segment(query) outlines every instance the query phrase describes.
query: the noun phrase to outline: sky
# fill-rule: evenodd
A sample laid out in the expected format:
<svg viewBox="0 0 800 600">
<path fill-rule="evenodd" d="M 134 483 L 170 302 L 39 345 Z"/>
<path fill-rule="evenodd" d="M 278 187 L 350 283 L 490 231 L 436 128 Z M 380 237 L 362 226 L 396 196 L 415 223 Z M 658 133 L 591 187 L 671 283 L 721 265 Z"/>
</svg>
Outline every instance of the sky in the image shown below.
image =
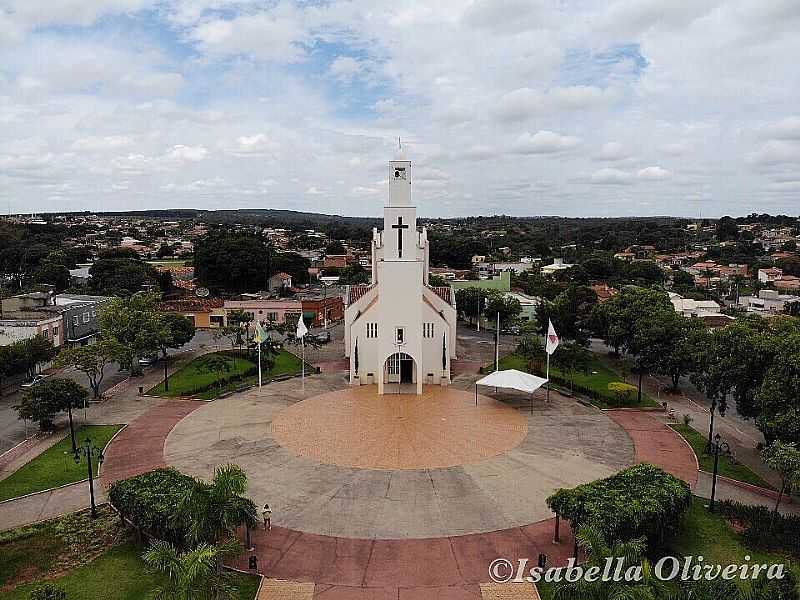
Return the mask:
<svg viewBox="0 0 800 600">
<path fill-rule="evenodd" d="M 386 196 L 387 163 L 396 153 L 398 136 L 414 169 L 414 196 L 421 215 L 435 217 L 502 214 L 584 216 L 672 215 L 702 218 L 762 212 L 800 214 L 800 3 L 796 0 L 354 0 L 350 1 L 186 0 L 0 0 L 0 213 L 165 209 L 169 208 L 278 208 L 346 215 L 379 216 Z"/>
</svg>

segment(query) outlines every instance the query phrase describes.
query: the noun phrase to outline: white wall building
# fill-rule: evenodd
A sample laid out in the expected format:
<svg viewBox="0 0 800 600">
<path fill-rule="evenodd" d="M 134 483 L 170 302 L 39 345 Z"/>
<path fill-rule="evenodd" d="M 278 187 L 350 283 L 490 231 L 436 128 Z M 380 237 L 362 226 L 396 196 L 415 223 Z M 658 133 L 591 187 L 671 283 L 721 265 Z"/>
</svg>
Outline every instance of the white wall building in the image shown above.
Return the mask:
<svg viewBox="0 0 800 600">
<path fill-rule="evenodd" d="M 544 275 L 553 275 L 555 272 L 568 269 L 573 267 L 576 265 L 563 262 L 563 258 L 554 258 L 554 262 L 552 264 L 543 266 L 541 268 L 541 273 Z"/>
<path fill-rule="evenodd" d="M 421 394 L 423 383 L 448 385 L 450 378 L 451 360 L 456 357 L 456 321 L 455 296 L 449 287 L 431 287 L 427 284 L 429 275 L 429 249 L 426 229 L 417 230 L 416 209 L 412 203 L 412 178 L 411 161 L 401 157 L 389 162 L 388 198 L 384 210 L 384 231 L 374 229 L 371 250 L 371 283 L 367 285 L 349 286 L 345 298 L 345 354 L 350 360 L 350 381 L 355 384 L 377 383 L 379 394 L 383 394 L 386 383 L 413 384 L 417 394 Z"/>
</svg>

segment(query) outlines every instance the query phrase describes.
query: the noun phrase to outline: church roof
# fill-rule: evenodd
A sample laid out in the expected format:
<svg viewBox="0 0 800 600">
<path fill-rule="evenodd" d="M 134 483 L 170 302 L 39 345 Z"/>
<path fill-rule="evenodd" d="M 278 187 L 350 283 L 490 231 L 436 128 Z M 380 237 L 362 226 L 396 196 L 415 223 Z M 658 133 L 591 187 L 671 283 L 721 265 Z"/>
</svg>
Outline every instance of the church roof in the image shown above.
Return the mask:
<svg viewBox="0 0 800 600">
<path fill-rule="evenodd" d="M 353 285 L 349 286 L 349 292 L 348 305 L 352 305 L 353 303 L 357 301 L 369 291 L 374 285 Z"/>
<path fill-rule="evenodd" d="M 439 286 L 435 287 L 431 286 L 428 286 L 431 290 L 445 302 L 448 304 L 452 304 L 451 297 L 451 286 Z"/>
</svg>

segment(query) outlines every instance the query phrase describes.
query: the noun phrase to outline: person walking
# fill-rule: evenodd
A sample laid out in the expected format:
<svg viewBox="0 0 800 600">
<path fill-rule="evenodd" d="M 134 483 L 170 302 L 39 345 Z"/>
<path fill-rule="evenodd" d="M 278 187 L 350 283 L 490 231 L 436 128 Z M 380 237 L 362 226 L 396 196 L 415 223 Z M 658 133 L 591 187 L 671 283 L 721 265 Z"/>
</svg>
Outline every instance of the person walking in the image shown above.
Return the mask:
<svg viewBox="0 0 800 600">
<path fill-rule="evenodd" d="M 265 504 L 262 510 L 263 521 L 265 530 L 271 530 L 271 517 L 272 511 L 268 503 Z"/>
</svg>

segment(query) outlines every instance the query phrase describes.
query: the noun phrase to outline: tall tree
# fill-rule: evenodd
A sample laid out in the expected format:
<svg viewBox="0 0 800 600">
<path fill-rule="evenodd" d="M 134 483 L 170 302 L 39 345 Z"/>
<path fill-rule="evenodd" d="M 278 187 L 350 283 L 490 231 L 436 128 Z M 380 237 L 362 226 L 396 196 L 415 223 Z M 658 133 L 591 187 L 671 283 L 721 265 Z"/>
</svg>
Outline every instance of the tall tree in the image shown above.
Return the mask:
<svg viewBox="0 0 800 600">
<path fill-rule="evenodd" d="M 112 339 L 103 339 L 93 344 L 63 350 L 57 358 L 55 364 L 59 367 L 71 367 L 83 373 L 87 377 L 89 385 L 95 399 L 100 397 L 100 390 L 107 366 L 116 361 L 124 354 L 125 350 L 119 343 Z"/>
<path fill-rule="evenodd" d="M 158 298 L 157 294 L 137 293 L 127 298 L 113 298 L 105 303 L 98 314 L 102 339 L 115 341 L 121 348 L 120 354 L 117 358 L 122 369 L 130 369 L 132 373 L 141 372 L 137 362 L 139 358 L 156 354 L 159 350 L 159 321 L 157 307 Z"/>
<path fill-rule="evenodd" d="M 81 406 L 85 401 L 88 395 L 87 390 L 71 379 L 61 378 L 52 378 L 38 384 L 26 391 L 19 404 L 14 407 L 17 411 L 20 419 L 26 419 L 38 422 L 42 431 L 52 429 L 55 415 L 64 411 L 68 412 L 71 437 L 73 452 L 76 448 L 75 432 L 72 415 L 72 410 Z"/>
<path fill-rule="evenodd" d="M 193 339 L 195 332 L 194 324 L 186 317 L 172 313 L 164 313 L 158 315 L 157 342 L 162 354 L 164 366 L 164 382 L 165 390 L 169 390 L 168 371 L 168 350 L 180 348 Z"/>
<path fill-rule="evenodd" d="M 771 520 L 770 529 L 773 527 L 775 518 L 778 513 L 784 494 L 791 494 L 795 488 L 800 487 L 800 451 L 794 443 L 786 444 L 776 440 L 762 451 L 761 456 L 767 465 L 778 473 L 781 478 L 781 484 Z"/>
<path fill-rule="evenodd" d="M 270 248 L 262 236 L 249 233 L 230 231 L 222 229 L 213 231 L 196 242 L 194 253 L 195 276 L 203 285 L 218 294 L 237 294 L 245 292 L 253 292 L 266 288 L 267 278 L 272 271 L 271 262 L 273 256 Z"/>
</svg>

